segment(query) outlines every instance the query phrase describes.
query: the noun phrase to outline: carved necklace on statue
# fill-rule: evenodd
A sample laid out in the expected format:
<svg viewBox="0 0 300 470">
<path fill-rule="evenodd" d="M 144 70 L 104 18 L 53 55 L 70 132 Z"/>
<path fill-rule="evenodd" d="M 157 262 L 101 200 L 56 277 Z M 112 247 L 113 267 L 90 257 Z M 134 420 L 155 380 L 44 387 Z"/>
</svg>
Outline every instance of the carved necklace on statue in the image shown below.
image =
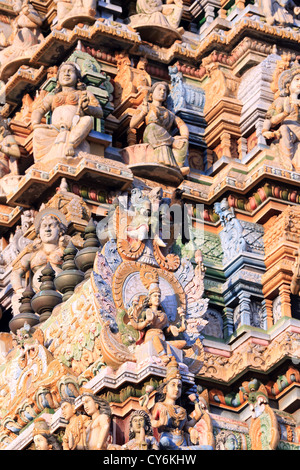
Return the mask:
<svg viewBox="0 0 300 470">
<path fill-rule="evenodd" d="M 61 92 L 56 95 L 55 96 L 53 100 L 53 108 L 56 108 L 65 105 L 70 105 L 77 106 L 79 102 L 80 96 L 80 92 L 73 90 L 65 92 Z"/>
</svg>

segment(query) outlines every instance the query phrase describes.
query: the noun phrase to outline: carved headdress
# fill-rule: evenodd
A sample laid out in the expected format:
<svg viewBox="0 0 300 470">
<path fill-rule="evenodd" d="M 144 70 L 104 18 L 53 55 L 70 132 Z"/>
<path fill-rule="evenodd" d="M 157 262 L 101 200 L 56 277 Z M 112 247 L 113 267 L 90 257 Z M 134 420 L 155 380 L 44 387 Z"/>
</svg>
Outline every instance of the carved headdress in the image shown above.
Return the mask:
<svg viewBox="0 0 300 470">
<path fill-rule="evenodd" d="M 300 74 L 300 65 L 298 61 L 295 61 L 292 67 L 282 72 L 279 78 L 278 83 L 279 90 L 282 92 L 287 92 L 287 87 L 291 82 L 296 75 Z"/>
<path fill-rule="evenodd" d="M 147 265 L 143 265 L 140 271 L 140 277 L 143 284 L 146 288 L 148 290 L 148 294 L 150 295 L 155 292 L 161 292 L 161 290 L 159 286 L 159 277 L 158 273 L 156 269 L 148 266 Z"/>
</svg>

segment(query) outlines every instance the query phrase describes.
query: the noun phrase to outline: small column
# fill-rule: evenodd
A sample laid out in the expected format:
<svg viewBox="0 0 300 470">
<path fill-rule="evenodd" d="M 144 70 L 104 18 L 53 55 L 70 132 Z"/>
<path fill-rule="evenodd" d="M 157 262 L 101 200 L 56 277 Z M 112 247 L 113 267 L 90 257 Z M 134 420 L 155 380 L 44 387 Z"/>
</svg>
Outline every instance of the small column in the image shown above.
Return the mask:
<svg viewBox="0 0 300 470">
<path fill-rule="evenodd" d="M 251 304 L 250 294 L 247 292 L 242 292 L 238 295 L 240 302 L 240 307 L 241 321 L 241 325 L 251 325 L 251 315 L 250 302 Z"/>
<path fill-rule="evenodd" d="M 248 146 L 247 139 L 243 137 L 242 137 L 238 139 L 238 151 L 240 159 L 241 159 L 247 155 L 248 151 Z"/>
<path fill-rule="evenodd" d="M 230 158 L 231 156 L 231 137 L 230 133 L 224 132 L 223 132 L 221 136 L 222 155 Z"/>
<path fill-rule="evenodd" d="M 229 307 L 225 307 L 223 310 L 223 331 L 224 337 L 228 337 L 232 335 L 234 330 L 233 318 L 233 314 L 234 310 L 233 309 Z"/>
<path fill-rule="evenodd" d="M 262 301 L 262 305 L 264 306 L 266 325 L 266 329 L 268 329 L 272 326 L 273 326 L 274 321 L 273 320 L 273 301 L 269 299 L 265 299 Z"/>
<path fill-rule="evenodd" d="M 204 7 L 206 23 L 207 26 L 213 22 L 215 18 L 215 7 L 213 5 L 209 5 L 209 4 Z"/>
<path fill-rule="evenodd" d="M 279 288 L 279 293 L 281 301 L 281 306 L 282 316 L 292 317 L 291 316 L 291 309 L 290 290 L 290 285 L 288 284 L 281 284 Z"/>
</svg>

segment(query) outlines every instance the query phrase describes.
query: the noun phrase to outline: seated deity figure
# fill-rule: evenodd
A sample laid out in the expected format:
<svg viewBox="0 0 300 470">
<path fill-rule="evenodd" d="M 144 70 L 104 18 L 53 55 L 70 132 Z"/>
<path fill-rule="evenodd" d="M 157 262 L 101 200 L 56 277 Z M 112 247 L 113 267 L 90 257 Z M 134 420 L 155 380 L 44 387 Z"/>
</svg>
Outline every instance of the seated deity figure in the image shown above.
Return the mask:
<svg viewBox="0 0 300 470">
<path fill-rule="evenodd" d="M 295 24 L 295 20 L 294 15 L 296 16 L 300 14 L 300 7 L 296 5 L 293 0 L 259 0 L 258 4 L 266 18 L 268 24 L 273 25 L 275 22 L 281 24 Z"/>
<path fill-rule="evenodd" d="M 63 261 L 63 252 L 68 244 L 70 237 L 65 235 L 67 226 L 67 222 L 63 214 L 59 211 L 54 209 L 46 208 L 39 213 L 34 222 L 37 237 L 32 243 L 28 244 L 22 252 L 18 256 L 13 264 L 11 279 L 11 283 L 15 294 L 15 302 L 17 303 L 25 288 L 23 279 L 27 276 L 27 284 L 29 280 L 34 291 L 38 293 L 40 284 L 39 279 L 42 271 L 49 261 L 56 274 L 60 272 Z"/>
<path fill-rule="evenodd" d="M 264 124 L 263 135 L 266 139 L 270 139 L 275 138 L 279 139 L 279 145 L 280 155 L 292 170 L 293 166 L 298 171 L 300 168 L 300 116 L 299 112 L 300 106 L 300 67 L 297 62 L 292 68 L 282 73 L 279 79 L 279 87 L 281 90 L 281 95 L 276 99 L 268 110 Z"/>
<path fill-rule="evenodd" d="M 96 0 L 54 0 L 57 5 L 57 12 L 58 26 L 66 17 L 87 15 L 90 16 L 95 16 L 96 12 Z"/>
<path fill-rule="evenodd" d="M 136 9 L 138 15 L 141 15 L 141 20 L 145 23 L 149 23 L 163 26 L 167 27 L 178 28 L 181 20 L 183 9 L 183 4 L 182 0 L 167 0 L 164 2 L 161 0 L 137 0 Z"/>
<path fill-rule="evenodd" d="M 86 437 L 86 428 L 90 422 L 90 418 L 88 416 L 76 413 L 75 406 L 75 398 L 64 398 L 60 405 L 62 417 L 68 421 L 63 438 L 62 444 L 63 446 L 63 450 L 87 450 Z"/>
<path fill-rule="evenodd" d="M 157 354 L 165 365 L 169 362 L 172 356 L 170 345 L 179 349 L 183 349 L 186 345 L 186 341 L 178 338 L 179 334 L 186 330 L 185 317 L 183 310 L 179 307 L 178 312 L 181 317 L 181 324 L 179 327 L 175 325 L 170 325 L 168 317 L 161 305 L 161 290 L 157 281 L 151 283 L 148 292 L 148 296 L 142 302 L 135 298 L 128 312 L 129 321 L 132 327 L 141 333 L 141 337 L 137 344 L 146 343 L 151 341 Z"/>
<path fill-rule="evenodd" d="M 167 82 L 156 82 L 151 89 L 151 99 L 145 98 L 142 104 L 137 109 L 130 122 L 130 127 L 134 129 L 139 127 L 142 123 L 146 124 L 143 136 L 143 142 L 148 144 L 154 149 L 153 163 L 158 163 L 168 167 L 178 168 L 184 175 L 189 173 L 189 167 L 184 167 L 184 165 L 188 150 L 189 129 L 182 119 L 166 108 L 165 104 L 169 92 L 169 88 Z M 173 137 L 172 133 L 175 128 L 180 134 Z"/>
<path fill-rule="evenodd" d="M 197 444 L 199 440 L 199 436 L 197 431 L 194 426 L 202 418 L 202 412 L 197 402 L 195 408 L 192 413 L 192 417 L 188 415 L 185 408 L 177 404 L 182 394 L 182 378 L 175 358 L 173 358 L 167 366 L 166 378 L 158 390 L 158 394 L 157 401 L 153 409 L 151 423 L 153 428 L 156 428 L 160 434 L 159 446 L 160 450 L 213 450 L 212 446 Z"/>
<path fill-rule="evenodd" d="M 8 62 L 23 56 L 26 54 L 32 54 L 35 48 L 44 38 L 44 37 L 40 31 L 40 27 L 43 21 L 39 13 L 34 8 L 29 0 L 24 0 L 21 9 L 17 18 L 14 32 L 12 34 L 12 43 L 0 52 L 0 67 L 2 67 Z"/>
<path fill-rule="evenodd" d="M 88 153 L 90 149 L 86 139 L 93 128 L 94 122 L 94 118 L 101 118 L 103 114 L 101 106 L 95 96 L 87 90 L 81 79 L 81 75 L 79 67 L 74 63 L 66 62 L 59 67 L 57 75 L 57 86 L 53 93 L 47 94 L 40 104 L 39 103 L 32 113 L 32 126 L 34 130 L 33 137 L 33 151 L 35 162 L 43 161 L 47 162 L 51 159 L 67 159 L 71 160 L 82 152 Z M 42 123 L 42 119 L 49 111 L 53 114 L 51 124 L 46 124 Z"/>
<path fill-rule="evenodd" d="M 86 429 L 86 441 L 88 450 L 106 450 L 108 446 L 108 441 L 110 428 L 111 416 L 111 412 L 109 404 L 103 399 L 97 396 L 91 391 L 86 389 L 82 394 L 82 399 L 84 410 L 91 419 Z"/>
</svg>

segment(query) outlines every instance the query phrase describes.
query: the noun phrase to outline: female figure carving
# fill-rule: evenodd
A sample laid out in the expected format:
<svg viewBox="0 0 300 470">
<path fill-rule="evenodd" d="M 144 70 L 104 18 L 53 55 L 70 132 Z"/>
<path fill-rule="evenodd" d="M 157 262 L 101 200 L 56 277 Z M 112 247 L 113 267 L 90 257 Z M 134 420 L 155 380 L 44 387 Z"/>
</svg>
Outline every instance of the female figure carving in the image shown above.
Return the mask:
<svg viewBox="0 0 300 470">
<path fill-rule="evenodd" d="M 144 122 L 146 126 L 143 136 L 143 142 L 150 144 L 154 151 L 153 159 L 153 163 L 159 163 L 166 166 L 178 168 L 184 174 L 189 173 L 189 168 L 183 166 L 187 155 L 188 149 L 189 129 L 182 119 L 166 108 L 165 103 L 168 96 L 169 88 L 167 82 L 157 82 L 152 87 L 151 92 L 152 98 L 149 103 L 147 97 L 137 110 L 136 114 L 132 117 L 130 124 L 130 128 L 137 128 Z M 174 128 L 178 130 L 179 135 L 173 137 L 171 132 Z"/>
<path fill-rule="evenodd" d="M 166 450 L 186 449 L 205 450 L 212 450 L 211 446 L 196 445 L 199 438 L 197 430 L 194 427 L 203 414 L 197 402 L 193 413 L 193 417 L 188 416 L 186 409 L 176 403 L 181 398 L 182 390 L 182 381 L 176 360 L 172 357 L 172 361 L 167 365 L 167 376 L 159 391 L 160 396 L 153 409 L 151 421 L 153 428 L 157 428 L 160 435 L 159 448 Z"/>
<path fill-rule="evenodd" d="M 161 298 L 161 291 L 158 283 L 153 282 L 149 288 L 148 295 L 144 300 L 141 306 L 137 300 L 134 300 L 132 307 L 128 310 L 128 315 L 131 326 L 136 330 L 141 332 L 141 337 L 137 344 L 150 342 L 151 341 L 157 354 L 166 365 L 172 357 L 172 353 L 170 347 L 172 345 L 179 349 L 183 349 L 186 345 L 186 340 L 174 339 L 170 341 L 166 341 L 166 337 L 177 338 L 181 332 L 185 331 L 186 327 L 185 322 L 185 316 L 183 310 L 179 307 L 179 313 L 181 317 L 181 323 L 180 328 L 174 325 L 170 325 L 167 315 L 160 304 Z"/>
<path fill-rule="evenodd" d="M 80 152 L 89 152 L 89 145 L 85 140 L 93 128 L 94 122 L 94 118 L 101 118 L 103 114 L 102 109 L 98 101 L 93 94 L 86 90 L 84 85 L 81 80 L 81 72 L 76 64 L 67 62 L 62 64 L 58 69 L 57 78 L 57 86 L 53 94 L 48 94 L 32 113 L 32 126 L 34 130 L 33 139 L 33 144 L 34 158 L 36 162 L 42 160 L 47 161 L 52 158 L 58 159 L 71 158 L 77 157 Z M 51 124 L 41 124 L 43 118 L 50 110 L 52 113 L 52 120 Z"/>
</svg>

